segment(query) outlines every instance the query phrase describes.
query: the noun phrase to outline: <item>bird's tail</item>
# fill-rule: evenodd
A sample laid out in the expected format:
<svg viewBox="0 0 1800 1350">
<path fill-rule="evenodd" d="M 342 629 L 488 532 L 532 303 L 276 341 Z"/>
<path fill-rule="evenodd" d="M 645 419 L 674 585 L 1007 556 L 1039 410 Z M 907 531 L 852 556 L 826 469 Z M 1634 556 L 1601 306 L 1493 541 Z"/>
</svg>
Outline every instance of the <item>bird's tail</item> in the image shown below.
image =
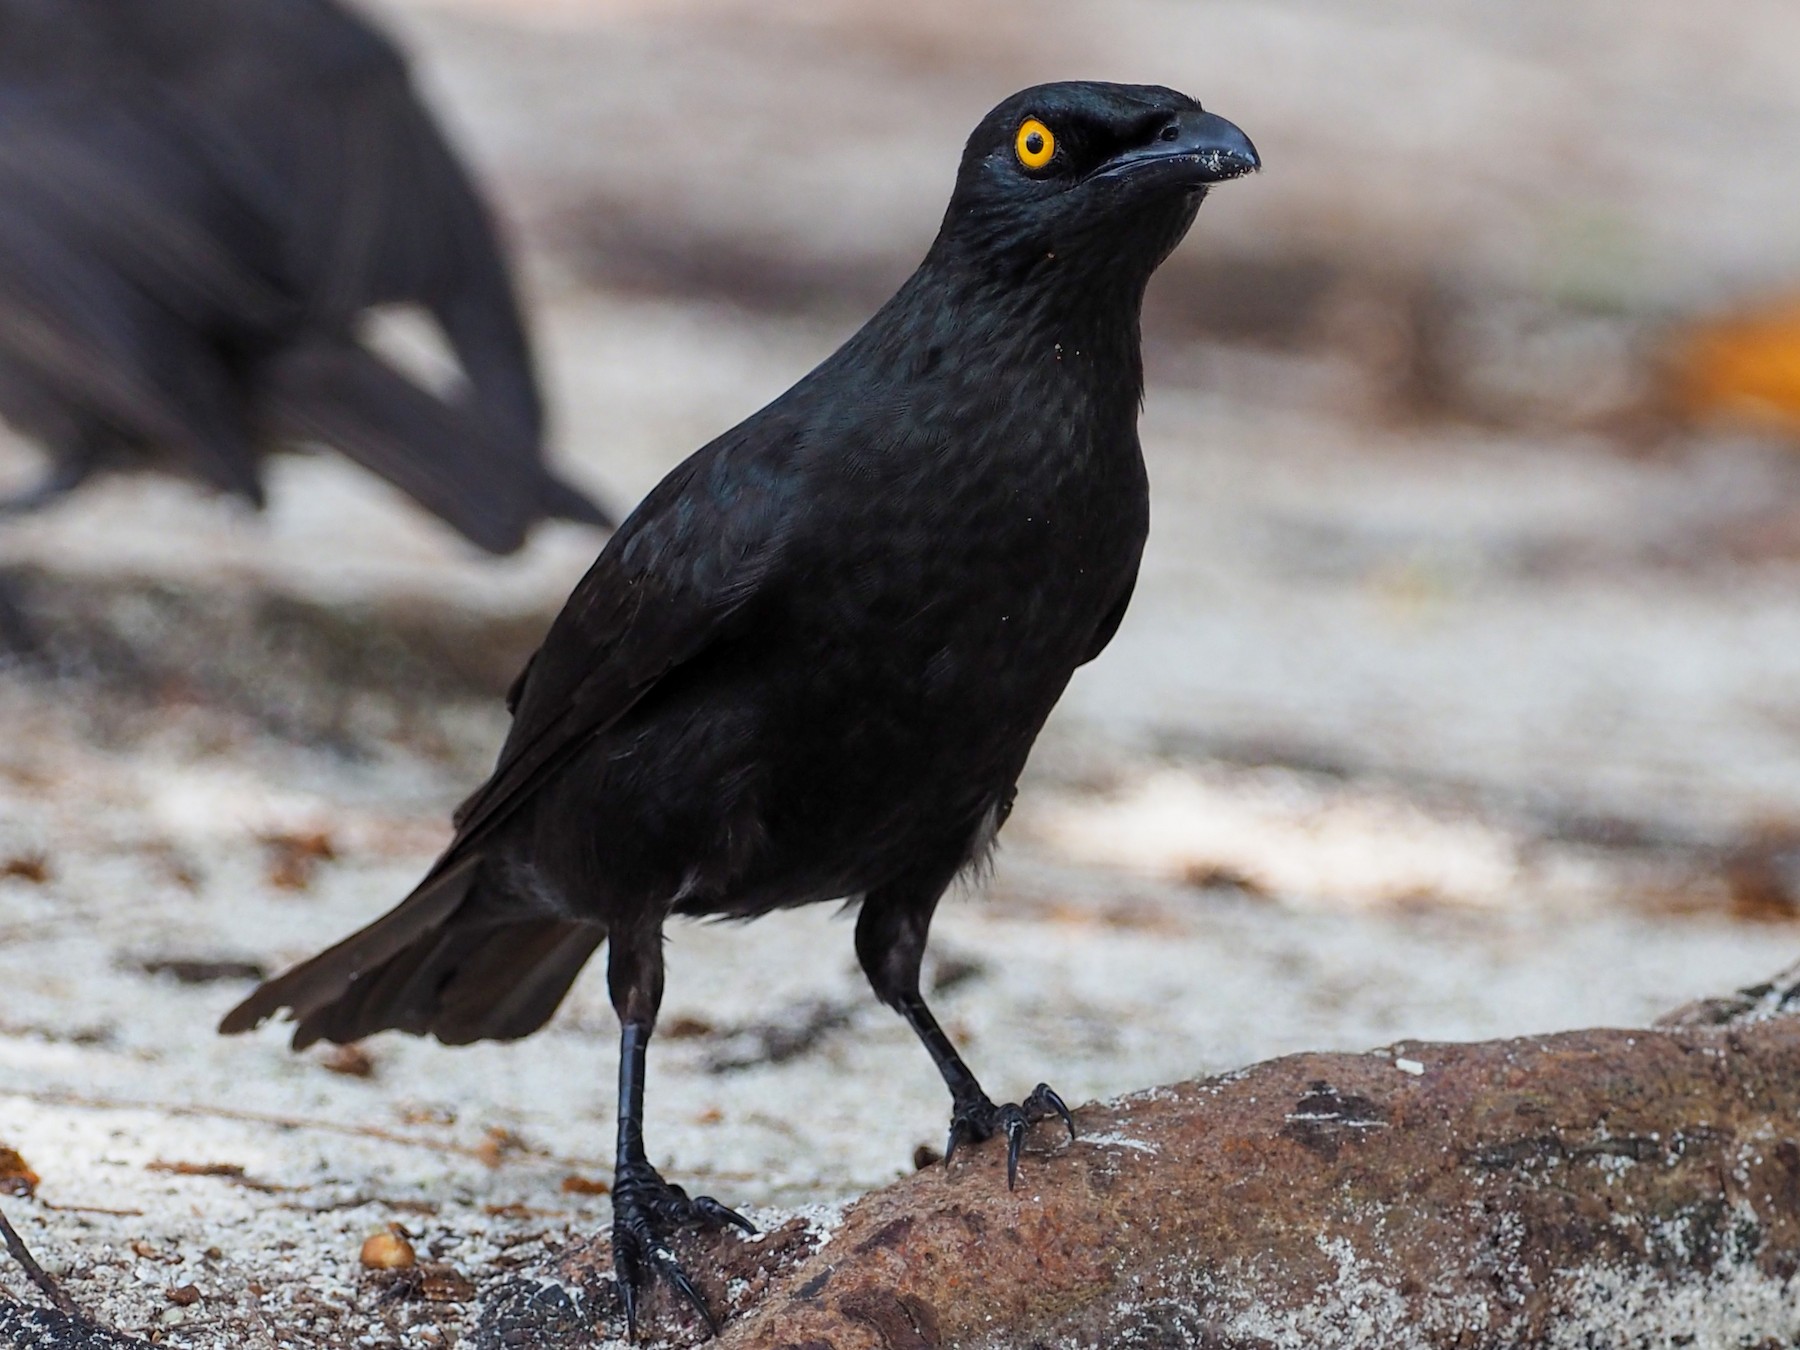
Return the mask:
<svg viewBox="0 0 1800 1350">
<path fill-rule="evenodd" d="M 552 475 L 546 475 L 543 489 L 540 495 L 540 509 L 546 517 L 591 525 L 608 530 L 616 529 L 617 519 L 611 511 L 582 492 Z"/>
<path fill-rule="evenodd" d="M 395 485 L 483 549 L 502 554 L 517 550 L 534 521 L 552 515 L 601 522 L 606 516 L 573 489 L 551 477 L 533 453 L 518 452 L 492 433 L 480 414 L 448 404 L 418 387 L 355 342 L 322 339 L 303 344 L 277 357 L 265 377 L 275 435 L 320 441 L 342 452 Z"/>
<path fill-rule="evenodd" d="M 347 1043 L 388 1028 L 434 1037 L 447 1044 L 465 1044 L 482 1039 L 511 1040 L 527 1035 L 546 1023 L 605 934 L 598 926 L 545 918 L 505 919 L 500 907 L 481 904 L 480 858 L 470 858 L 433 875 L 390 913 L 328 950 L 261 986 L 223 1019 L 218 1030 L 228 1035 L 252 1029 L 285 1007 L 297 1023 L 292 1042 L 297 1050 L 320 1040 Z"/>
</svg>

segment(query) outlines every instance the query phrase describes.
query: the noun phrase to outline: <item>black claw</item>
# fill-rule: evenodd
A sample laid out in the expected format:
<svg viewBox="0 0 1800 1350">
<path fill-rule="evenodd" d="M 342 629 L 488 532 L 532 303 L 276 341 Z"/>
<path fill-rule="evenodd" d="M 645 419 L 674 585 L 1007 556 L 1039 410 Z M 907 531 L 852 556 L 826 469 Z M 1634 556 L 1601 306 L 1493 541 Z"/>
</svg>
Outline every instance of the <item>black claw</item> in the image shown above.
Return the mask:
<svg viewBox="0 0 1800 1350">
<path fill-rule="evenodd" d="M 637 1298 L 635 1286 L 639 1281 L 639 1276 L 628 1272 L 615 1234 L 615 1282 L 618 1288 L 627 1323 L 627 1339 L 634 1342 L 637 1338 Z"/>
<path fill-rule="evenodd" d="M 1009 1190 L 1015 1188 L 1020 1154 L 1030 1125 L 1042 1120 L 1060 1118 L 1069 1131 L 1071 1140 L 1076 1136 L 1071 1113 L 1059 1095 L 1046 1084 L 1040 1083 L 1022 1104 L 995 1105 L 984 1095 L 955 1103 L 945 1157 L 947 1164 L 963 1143 L 982 1142 L 1000 1132 L 1007 1138 L 1007 1169 Z"/>
<path fill-rule="evenodd" d="M 1053 1114 L 1059 1117 L 1067 1128 L 1071 1143 L 1077 1136 L 1072 1114 L 1061 1097 L 1048 1084 L 1039 1083 L 1023 1104 L 1025 1111 L 1034 1119 L 1047 1119 Z"/>
<path fill-rule="evenodd" d="M 703 1223 L 710 1229 L 719 1229 L 728 1225 L 737 1227 L 747 1234 L 755 1235 L 758 1231 L 755 1225 L 745 1217 L 709 1196 L 694 1197 L 692 1205 Z"/>
<path fill-rule="evenodd" d="M 613 1234 L 614 1270 L 631 1340 L 636 1340 L 641 1296 L 658 1278 L 671 1287 L 697 1312 L 711 1335 L 718 1335 L 719 1323 L 697 1287 L 667 1245 L 666 1234 L 683 1228 L 717 1230 L 732 1225 L 754 1234 L 755 1228 L 746 1218 L 708 1196 L 689 1197 L 683 1188 L 666 1182 L 651 1168 L 644 1166 L 621 1170 L 615 1178 Z"/>
<path fill-rule="evenodd" d="M 671 1253 L 659 1250 L 656 1255 L 658 1272 L 683 1295 L 705 1323 L 711 1336 L 716 1336 L 719 1331 L 719 1325 L 702 1296 Z"/>
<path fill-rule="evenodd" d="M 1001 1121 L 1008 1140 L 1007 1159 L 1008 1191 L 1016 1189 L 1018 1160 L 1029 1125 L 1025 1111 L 1018 1105 L 1009 1105 L 1001 1109 Z"/>
</svg>

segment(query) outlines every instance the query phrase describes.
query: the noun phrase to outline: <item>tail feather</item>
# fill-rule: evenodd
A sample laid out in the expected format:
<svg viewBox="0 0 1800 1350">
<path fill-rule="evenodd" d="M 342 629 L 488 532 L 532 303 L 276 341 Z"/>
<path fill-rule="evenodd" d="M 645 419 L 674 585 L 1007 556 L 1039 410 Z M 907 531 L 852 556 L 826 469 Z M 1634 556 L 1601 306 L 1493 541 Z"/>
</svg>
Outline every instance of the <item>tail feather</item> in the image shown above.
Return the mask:
<svg viewBox="0 0 1800 1350">
<path fill-rule="evenodd" d="M 345 1044 L 387 1029 L 433 1035 L 448 1045 L 520 1038 L 541 1027 L 556 1010 L 581 969 L 607 934 L 602 927 L 558 919 L 506 918 L 502 908 L 484 903 L 476 877 L 479 860 L 472 858 L 430 880 L 390 914 L 322 955 L 262 986 L 224 1020 L 220 1030 L 229 1033 L 253 1028 L 281 1007 L 291 1008 L 298 1024 L 292 1040 L 297 1050 L 322 1039 Z"/>
<path fill-rule="evenodd" d="M 433 1033 L 446 1044 L 464 1044 L 483 1039 L 508 1040 L 521 1038 L 538 1029 L 550 1018 L 606 933 L 595 926 L 555 921 L 510 925 L 457 970 L 440 995 L 440 1011 L 432 1026 Z"/>
<path fill-rule="evenodd" d="M 312 959 L 263 984 L 221 1020 L 220 1033 L 235 1034 L 253 1029 L 284 1008 L 291 1009 L 303 1026 L 307 1019 L 344 997 L 362 976 L 379 968 L 420 941 L 433 935 L 464 902 L 474 881 L 480 859 L 471 857 L 429 878 L 394 910 Z"/>
</svg>

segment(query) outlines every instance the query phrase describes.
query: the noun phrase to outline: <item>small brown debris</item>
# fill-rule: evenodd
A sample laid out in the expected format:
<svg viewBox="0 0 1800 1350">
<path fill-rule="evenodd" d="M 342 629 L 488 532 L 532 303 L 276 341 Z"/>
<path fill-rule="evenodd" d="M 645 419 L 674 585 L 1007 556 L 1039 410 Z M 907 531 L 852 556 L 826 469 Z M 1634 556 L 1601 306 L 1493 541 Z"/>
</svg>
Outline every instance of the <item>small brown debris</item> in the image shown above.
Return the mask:
<svg viewBox="0 0 1800 1350">
<path fill-rule="evenodd" d="M 943 1162 L 943 1154 L 928 1144 L 919 1144 L 913 1152 L 913 1163 L 916 1170 L 922 1170 Z"/>
<path fill-rule="evenodd" d="M 374 1076 L 376 1066 L 373 1057 L 358 1044 L 347 1044 L 330 1048 L 321 1061 L 322 1067 L 333 1073 L 361 1079 L 369 1079 Z"/>
<path fill-rule="evenodd" d="M 32 1197 L 42 1179 L 15 1149 L 0 1144 L 0 1193 L 17 1197 Z"/>
<path fill-rule="evenodd" d="M 469 1301 L 474 1297 L 475 1287 L 472 1280 L 447 1264 L 435 1263 L 422 1268 L 419 1289 L 420 1296 L 431 1302 L 460 1303 Z"/>
<path fill-rule="evenodd" d="M 571 1174 L 564 1177 L 560 1185 L 561 1191 L 568 1194 L 589 1195 L 606 1195 L 610 1193 L 611 1187 L 609 1182 L 603 1179 L 583 1177 L 575 1174 Z"/>
<path fill-rule="evenodd" d="M 483 1213 L 490 1217 L 525 1220 L 538 1218 L 563 1217 L 567 1211 L 534 1208 L 518 1202 L 485 1206 Z"/>
<path fill-rule="evenodd" d="M 199 1163 L 180 1161 L 154 1160 L 144 1165 L 147 1171 L 182 1176 L 219 1178 L 258 1193 L 277 1194 L 289 1191 L 291 1187 L 253 1179 L 247 1176 L 243 1165 L 230 1163 Z"/>
<path fill-rule="evenodd" d="M 360 1254 L 360 1262 L 364 1268 L 374 1270 L 410 1269 L 417 1264 L 416 1253 L 403 1228 L 396 1224 L 368 1237 L 363 1243 Z"/>
<path fill-rule="evenodd" d="M 162 1261 L 166 1259 L 166 1254 L 152 1243 L 142 1240 L 133 1240 L 128 1245 L 133 1254 L 142 1259 L 147 1260 Z"/>
<path fill-rule="evenodd" d="M 450 1126 L 456 1124 L 458 1117 L 457 1112 L 451 1107 L 414 1104 L 403 1104 L 395 1108 L 395 1113 L 400 1122 L 407 1125 L 427 1125 Z"/>
<path fill-rule="evenodd" d="M 704 1108 L 694 1116 L 694 1123 L 702 1125 L 714 1125 L 722 1122 L 724 1118 L 724 1113 L 721 1107 L 715 1105 Z"/>
<path fill-rule="evenodd" d="M 1236 891 L 1247 897 L 1262 899 L 1269 898 L 1268 888 L 1239 869 L 1226 864 L 1211 862 L 1196 862 L 1185 868 L 1180 879 L 1186 886 L 1203 890 L 1229 890 Z"/>
<path fill-rule="evenodd" d="M 267 977 L 267 968 L 260 963 L 248 960 L 162 956 L 141 958 L 134 963 L 137 970 L 149 976 L 169 975 L 182 985 L 203 985 L 221 982 L 242 982 L 259 981 Z"/>
<path fill-rule="evenodd" d="M 667 1040 L 693 1039 L 706 1037 L 714 1034 L 716 1029 L 713 1023 L 701 1017 L 689 1015 L 681 1015 L 666 1020 L 657 1027 L 657 1034 L 660 1039 Z"/>
<path fill-rule="evenodd" d="M 40 853 L 32 853 L 10 857 L 0 862 L 0 879 L 15 879 L 38 885 L 44 884 L 52 878 L 47 855 Z"/>
<path fill-rule="evenodd" d="M 1733 916 L 1759 922 L 1791 921 L 1800 916 L 1800 831 L 1791 823 L 1768 823 L 1749 832 L 1726 853 L 1722 869 Z"/>
<path fill-rule="evenodd" d="M 287 832 L 265 835 L 260 839 L 270 857 L 267 875 L 270 885 L 280 889 L 303 891 L 309 889 L 319 864 L 336 860 L 338 855 L 334 842 L 329 834 L 323 831 Z"/>
<path fill-rule="evenodd" d="M 180 1307 L 189 1307 L 199 1302 L 201 1298 L 201 1293 L 197 1286 L 191 1283 L 170 1288 L 165 1291 L 165 1295 L 168 1301 Z"/>
<path fill-rule="evenodd" d="M 242 1179 L 245 1175 L 244 1165 L 225 1163 L 200 1163 L 181 1161 L 154 1160 L 144 1165 L 146 1171 L 185 1176 L 219 1177 L 231 1179 Z"/>
<path fill-rule="evenodd" d="M 515 1133 L 502 1127 L 489 1127 L 482 1142 L 474 1150 L 475 1156 L 488 1168 L 497 1168 L 508 1154 L 525 1150 L 525 1141 Z"/>
</svg>

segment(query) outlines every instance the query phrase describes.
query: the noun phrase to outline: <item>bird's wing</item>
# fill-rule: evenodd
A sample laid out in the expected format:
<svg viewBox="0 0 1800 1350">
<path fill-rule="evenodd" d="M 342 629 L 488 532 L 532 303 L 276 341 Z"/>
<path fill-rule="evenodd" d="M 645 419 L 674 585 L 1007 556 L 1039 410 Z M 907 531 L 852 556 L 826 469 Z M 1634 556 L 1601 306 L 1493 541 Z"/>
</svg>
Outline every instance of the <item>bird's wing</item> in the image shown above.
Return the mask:
<svg viewBox="0 0 1800 1350">
<path fill-rule="evenodd" d="M 536 484 L 511 471 L 502 446 L 483 420 L 473 418 L 419 388 L 353 340 L 309 332 L 276 354 L 260 370 L 257 384 L 265 431 L 279 437 L 330 445 L 394 485 L 480 547 L 499 555 L 519 548 L 540 511 Z"/>
<path fill-rule="evenodd" d="M 512 692 L 514 722 L 493 774 L 456 812 L 458 835 L 445 861 L 509 814 L 578 751 L 619 721 L 667 675 L 748 628 L 757 601 L 767 595 L 791 550 L 794 502 L 804 494 L 796 474 L 785 471 L 796 437 L 781 415 L 768 411 L 704 448 L 666 477 L 621 527 L 575 590 Z"/>
</svg>

